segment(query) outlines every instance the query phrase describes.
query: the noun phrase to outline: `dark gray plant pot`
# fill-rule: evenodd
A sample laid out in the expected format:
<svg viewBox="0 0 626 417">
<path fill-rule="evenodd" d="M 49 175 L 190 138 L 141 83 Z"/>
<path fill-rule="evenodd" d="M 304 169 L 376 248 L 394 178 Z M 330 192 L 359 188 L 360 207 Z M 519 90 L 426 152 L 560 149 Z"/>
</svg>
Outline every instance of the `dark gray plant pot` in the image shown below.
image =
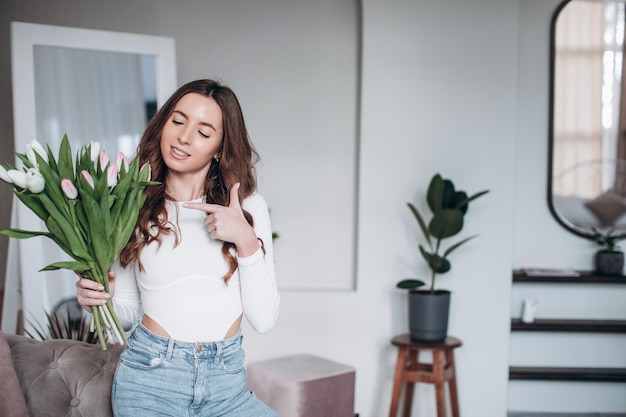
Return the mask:
<svg viewBox="0 0 626 417">
<path fill-rule="evenodd" d="M 622 275 L 624 266 L 624 254 L 622 251 L 612 250 L 598 250 L 595 255 L 594 260 L 596 272 L 603 275 Z"/>
<path fill-rule="evenodd" d="M 445 290 L 437 290 L 432 293 L 428 290 L 411 290 L 409 293 L 409 320 L 410 336 L 413 341 L 422 342 L 439 342 L 444 340 L 447 335 L 450 300 L 450 292 Z"/>
</svg>

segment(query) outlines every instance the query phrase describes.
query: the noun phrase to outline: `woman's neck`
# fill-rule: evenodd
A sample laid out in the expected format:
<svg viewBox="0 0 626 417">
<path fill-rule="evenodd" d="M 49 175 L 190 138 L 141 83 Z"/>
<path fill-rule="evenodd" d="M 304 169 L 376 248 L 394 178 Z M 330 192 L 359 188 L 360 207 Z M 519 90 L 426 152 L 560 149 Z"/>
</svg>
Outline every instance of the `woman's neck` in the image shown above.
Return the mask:
<svg viewBox="0 0 626 417">
<path fill-rule="evenodd" d="M 166 185 L 166 195 L 171 199 L 175 201 L 192 201 L 200 198 L 204 196 L 204 184 L 196 184 L 192 181 L 186 181 L 180 178 L 168 177 Z"/>
</svg>

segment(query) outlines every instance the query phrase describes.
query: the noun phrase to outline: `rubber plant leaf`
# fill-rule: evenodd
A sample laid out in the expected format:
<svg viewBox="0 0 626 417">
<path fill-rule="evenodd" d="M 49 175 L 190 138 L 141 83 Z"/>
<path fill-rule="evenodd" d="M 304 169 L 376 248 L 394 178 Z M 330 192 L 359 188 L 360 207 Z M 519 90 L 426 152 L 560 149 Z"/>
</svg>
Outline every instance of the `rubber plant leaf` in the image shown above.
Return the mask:
<svg viewBox="0 0 626 417">
<path fill-rule="evenodd" d="M 444 209 L 434 215 L 429 224 L 429 230 L 432 236 L 436 237 L 439 240 L 452 236 L 458 233 L 462 230 L 464 222 L 464 217 L 462 212 L 458 210 Z"/>
<path fill-rule="evenodd" d="M 432 271 L 439 273 L 444 273 L 449 271 L 451 267 L 450 262 L 446 259 L 436 254 L 431 253 L 427 252 L 420 244 L 420 251 L 422 255 L 427 262 Z"/>
<path fill-rule="evenodd" d="M 444 258 L 448 256 L 450 253 L 463 244 L 468 241 L 478 236 L 479 235 L 473 235 L 471 236 L 466 238 L 449 247 L 444 253 Z"/>
<path fill-rule="evenodd" d="M 430 247 L 432 247 L 431 238 L 427 227 L 425 222 L 417 209 L 413 204 L 409 202 L 407 204 L 410 210 L 417 221 L 422 232 Z"/>
<path fill-rule="evenodd" d="M 443 207 L 442 205 L 444 193 L 444 183 L 443 179 L 440 174 L 436 174 L 431 180 L 427 192 L 427 203 L 432 212 L 435 213 L 439 212 Z"/>
<path fill-rule="evenodd" d="M 406 279 L 397 283 L 396 287 L 402 289 L 413 289 L 418 288 L 425 285 L 426 284 L 422 281 L 414 279 Z"/>
<path fill-rule="evenodd" d="M 454 208 L 454 204 L 455 198 L 456 193 L 454 185 L 451 180 L 447 179 L 443 179 L 443 194 L 441 199 L 442 209 L 450 209 Z"/>
</svg>

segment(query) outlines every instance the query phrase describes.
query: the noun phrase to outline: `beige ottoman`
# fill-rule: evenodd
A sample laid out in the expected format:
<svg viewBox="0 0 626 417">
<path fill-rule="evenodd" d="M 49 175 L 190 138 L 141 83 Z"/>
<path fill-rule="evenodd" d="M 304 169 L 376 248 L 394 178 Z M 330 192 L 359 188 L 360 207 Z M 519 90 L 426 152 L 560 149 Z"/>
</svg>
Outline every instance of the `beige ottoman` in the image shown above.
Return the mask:
<svg viewBox="0 0 626 417">
<path fill-rule="evenodd" d="M 282 417 L 354 417 L 355 375 L 355 371 L 352 367 L 309 354 L 298 354 L 249 364 L 247 368 L 248 388 Z"/>
</svg>

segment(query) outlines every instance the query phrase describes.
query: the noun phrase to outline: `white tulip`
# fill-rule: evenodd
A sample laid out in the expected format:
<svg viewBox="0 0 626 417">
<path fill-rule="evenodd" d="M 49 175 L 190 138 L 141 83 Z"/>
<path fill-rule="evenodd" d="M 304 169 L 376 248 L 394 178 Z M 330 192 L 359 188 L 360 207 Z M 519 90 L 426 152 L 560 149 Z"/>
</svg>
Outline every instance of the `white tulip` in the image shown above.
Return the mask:
<svg viewBox="0 0 626 417">
<path fill-rule="evenodd" d="M 12 183 L 12 181 L 8 174 L 6 169 L 0 165 L 0 179 L 5 182 L 10 183 Z"/>
<path fill-rule="evenodd" d="M 27 187 L 30 192 L 35 194 L 39 194 L 44 190 L 45 186 L 45 182 L 44 178 L 38 170 L 34 168 L 30 168 L 26 173 L 27 179 Z"/>
<path fill-rule="evenodd" d="M 42 145 L 35 139 L 34 139 L 26 145 L 26 153 L 27 157 L 31 163 L 34 167 L 38 167 L 37 160 L 34 153 L 40 154 L 41 158 L 48 162 L 48 158 L 47 153 Z"/>
<path fill-rule="evenodd" d="M 11 169 L 7 171 L 7 173 L 12 183 L 21 188 L 26 189 L 27 187 L 27 176 L 25 172 L 16 170 L 17 169 Z"/>
<path fill-rule="evenodd" d="M 27 148 L 26 151 L 26 155 L 31 164 L 35 167 L 38 167 L 38 164 L 35 155 L 35 153 L 34 149 L 31 148 Z"/>
<path fill-rule="evenodd" d="M 92 161 L 92 162 L 96 163 L 100 155 L 100 150 L 101 146 L 99 142 L 95 141 L 91 141 L 90 144 L 90 157 Z"/>
</svg>

